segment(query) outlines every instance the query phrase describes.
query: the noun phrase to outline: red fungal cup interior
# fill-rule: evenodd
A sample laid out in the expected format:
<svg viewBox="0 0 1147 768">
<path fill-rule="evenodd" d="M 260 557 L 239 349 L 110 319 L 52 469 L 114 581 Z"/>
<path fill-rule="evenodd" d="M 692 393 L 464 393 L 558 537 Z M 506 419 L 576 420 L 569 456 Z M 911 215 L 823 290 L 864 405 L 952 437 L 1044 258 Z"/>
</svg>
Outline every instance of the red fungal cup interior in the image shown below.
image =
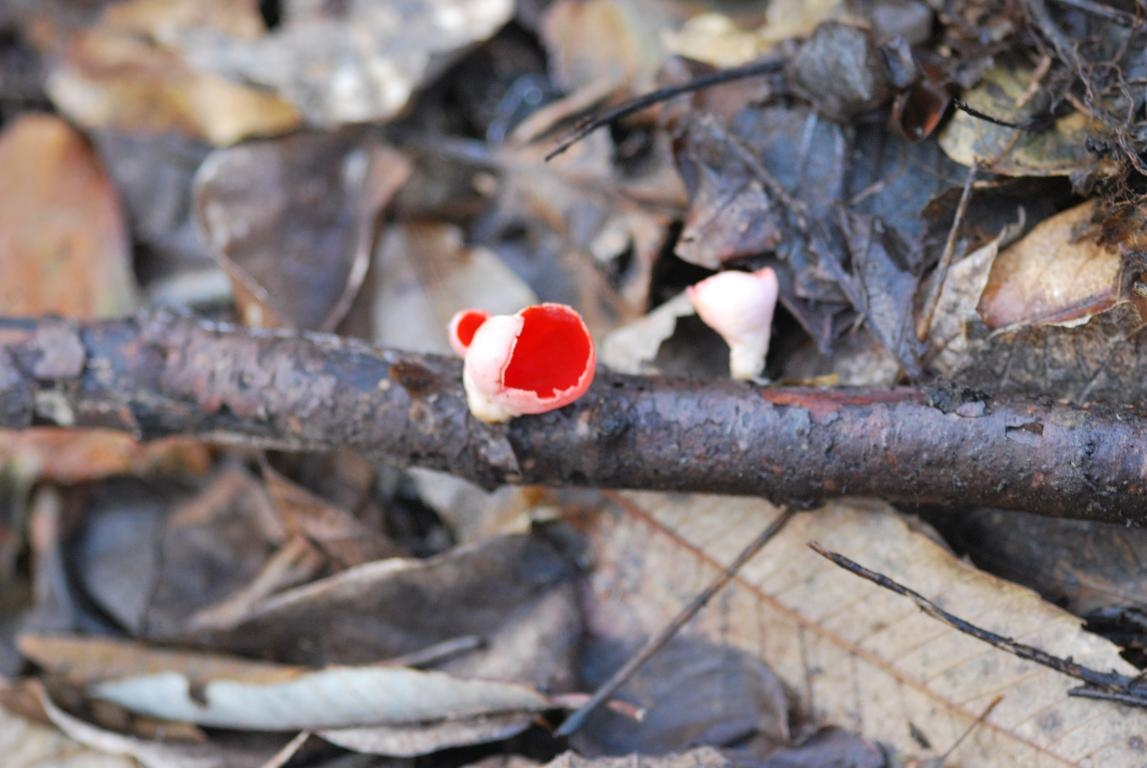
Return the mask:
<svg viewBox="0 0 1147 768">
<path fill-rule="evenodd" d="M 456 337 L 461 343 L 463 347 L 469 347 L 477 330 L 488 318 L 488 313 L 480 310 L 469 310 L 461 315 L 455 327 Z"/>
<path fill-rule="evenodd" d="M 554 397 L 558 392 L 570 389 L 578 383 L 586 369 L 592 348 L 592 341 L 580 317 L 571 309 L 562 305 L 539 305 L 522 310 L 523 326 L 517 339 L 512 356 L 503 374 L 505 387 L 533 391 L 542 399 Z"/>
</svg>

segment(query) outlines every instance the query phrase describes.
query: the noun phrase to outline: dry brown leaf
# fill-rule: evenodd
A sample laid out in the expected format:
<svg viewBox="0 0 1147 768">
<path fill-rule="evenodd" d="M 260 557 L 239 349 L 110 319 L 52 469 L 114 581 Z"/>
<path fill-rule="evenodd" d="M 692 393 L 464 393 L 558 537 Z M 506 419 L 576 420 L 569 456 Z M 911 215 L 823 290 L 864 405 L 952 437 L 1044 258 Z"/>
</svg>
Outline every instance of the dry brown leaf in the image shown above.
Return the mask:
<svg viewBox="0 0 1147 768">
<path fill-rule="evenodd" d="M 539 537 L 504 536 L 475 545 L 462 546 L 429 560 L 394 559 L 366 564 L 275 596 L 256 607 L 246 621 L 231 629 L 196 641 L 235 653 L 254 654 L 315 666 L 336 663 L 368 663 L 418 652 L 434 645 L 473 635 L 485 639 L 485 647 L 448 659 L 436 667 L 459 675 L 526 682 L 553 690 L 567 690 L 571 686 L 572 661 L 581 627 L 573 581 L 576 572 L 556 548 Z"/>
<path fill-rule="evenodd" d="M 949 270 L 939 296 L 928 340 L 935 354 L 932 367 L 943 375 L 951 377 L 982 353 L 987 344 L 987 333 L 976 309 L 991 271 L 992 266 L 1000 251 L 1002 239 L 998 236 L 954 264 Z"/>
<path fill-rule="evenodd" d="M 137 764 L 131 759 L 102 753 L 48 727 L 36 724 L 0 709 L 0 751 L 6 768 L 136 768 Z"/>
<path fill-rule="evenodd" d="M 266 32 L 260 17 L 257 0 L 131 0 L 106 7 L 102 19 L 104 23 L 162 40 L 169 40 L 179 33 L 190 29 L 207 28 L 246 38 L 257 38 Z"/>
<path fill-rule="evenodd" d="M 24 634 L 19 637 L 19 646 L 22 653 L 50 674 L 76 685 L 91 685 L 103 681 L 162 674 L 176 670 L 191 686 L 201 686 L 212 680 L 233 680 L 252 684 L 275 683 L 296 679 L 307 671 L 304 667 L 276 664 L 190 651 L 157 649 L 142 643 L 93 637 Z"/>
<path fill-rule="evenodd" d="M 379 727 L 320 731 L 317 735 L 332 743 L 355 752 L 402 757 L 414 757 L 453 747 L 498 741 L 512 737 L 528 728 L 537 717 L 532 713 L 514 713 L 427 724 L 414 724 L 403 727 Z"/>
<path fill-rule="evenodd" d="M 1094 233 L 1084 231 L 1092 218 L 1095 204 L 1088 202 L 1069 209 L 1040 223 L 1021 240 L 1000 253 L 993 262 L 990 275 L 979 302 L 978 310 L 988 328 L 995 330 L 1004 327 L 1053 324 L 1073 325 L 1085 322 L 1097 313 L 1110 308 L 1121 298 L 1121 258 L 1117 252 L 1098 243 Z"/>
<path fill-rule="evenodd" d="M 976 387 L 990 393 L 1018 393 L 1048 395 L 1080 402 L 1089 401 L 1130 402 L 1147 392 L 1147 366 L 1141 348 L 1147 341 L 1142 331 L 1145 321 L 1136 301 L 1121 301 L 1098 313 L 1081 325 L 1039 325 L 990 333 L 976 309 L 1004 234 L 952 266 L 942 292 L 929 340 L 936 353 L 930 364 L 934 372 L 963 385 Z"/>
<path fill-rule="evenodd" d="M 190 493 L 178 486 L 120 478 L 76 495 L 75 517 L 85 519 L 84 528 L 69 538 L 69 581 L 77 585 L 88 599 L 135 636 L 168 637 L 183 631 L 190 617 L 198 611 L 224 603 L 251 585 L 286 537 L 261 485 L 243 470 L 229 468 L 208 479 L 199 492 Z"/>
<path fill-rule="evenodd" d="M 150 133 L 173 131 L 204 138 L 216 145 L 230 144 L 250 136 L 282 133 L 296 127 L 301 120 L 294 108 L 274 95 L 195 68 L 177 52 L 163 44 L 207 23 L 218 30 L 247 36 L 263 26 L 252 3 L 214 3 L 208 8 L 196 8 L 196 2 L 157 3 L 152 0 L 137 0 L 124 6 L 116 6 L 91 28 L 79 32 L 71 39 L 49 77 L 47 89 L 56 107 L 86 128 L 103 127 Z"/>
<path fill-rule="evenodd" d="M 540 32 L 550 57 L 556 81 L 571 91 L 605 81 L 615 85 L 632 85 L 637 88 L 647 87 L 664 56 L 660 39 L 661 32 L 675 28 L 674 10 L 669 4 L 638 0 L 559 0 L 548 8 L 541 25 Z"/>
<path fill-rule="evenodd" d="M 359 521 L 351 512 L 327 501 L 274 469 L 266 462 L 263 466 L 263 476 L 268 495 L 286 530 L 289 534 L 303 537 L 312 542 L 335 562 L 345 567 L 399 555 L 398 548 L 383 535 Z"/>
<path fill-rule="evenodd" d="M 960 111 L 954 114 L 939 135 L 939 145 L 952 160 L 966 166 L 978 163 L 995 173 L 1011 176 L 1046 176 L 1067 175 L 1084 166 L 1088 159 L 1086 149 L 1087 117 L 1075 112 L 1055 120 L 1050 127 L 1031 130 L 1004 127 Z M 983 82 L 964 94 L 965 101 L 972 107 L 997 119 L 1020 124 L 1037 114 L 1040 105 L 1032 104 L 1033 86 L 1033 70 L 1021 68 L 1011 69 L 1000 66 L 985 73 Z"/>
<path fill-rule="evenodd" d="M 913 733 L 923 734 L 939 753 L 954 744 L 998 694 L 1004 699 L 950 757 L 953 765 L 1129 765 L 1139 753 L 1139 737 L 1147 723 L 1145 711 L 1066 696 L 1076 681 L 991 648 L 925 616 L 910 602 L 857 579 L 811 552 L 805 543 L 813 539 L 905 584 L 976 624 L 1095 668 L 1137 674 L 1109 642 L 1081 630 L 1078 619 L 1046 603 L 1031 591 L 988 575 L 965 564 L 881 503 L 843 502 L 799 517 L 744 569 L 739 579 L 697 621 L 694 632 L 757 653 L 798 693 L 817 721 L 838 724 L 869 739 L 888 743 L 909 754 L 922 751 Z M 599 548 L 588 618 L 593 633 L 611 638 L 647 633 L 704 586 L 777 512 L 763 501 L 715 497 L 629 494 L 615 497 L 619 506 L 584 522 Z"/>
<path fill-rule="evenodd" d="M 246 324 L 253 327 L 283 326 L 332 332 L 346 314 L 365 277 L 373 252 L 378 214 L 409 176 L 410 166 L 401 154 L 371 139 L 345 134 L 297 134 L 215 151 L 201 165 L 195 179 L 195 209 L 197 221 L 212 254 L 231 277 L 240 314 Z"/>
<path fill-rule="evenodd" d="M 310 124 L 322 127 L 389 120 L 405 108 L 415 92 L 473 45 L 487 39 L 512 18 L 512 0 L 394 0 L 384 3 L 367 0 L 353 0 L 341 3 L 285 3 L 282 24 L 272 33 L 254 42 L 205 30 L 182 36 L 181 45 L 189 58 L 202 68 L 213 70 L 237 81 L 257 83 L 275 91 L 299 108 Z"/>
<path fill-rule="evenodd" d="M 0 311 L 11 316 L 52 313 L 81 318 L 108 317 L 129 312 L 137 303 L 136 290 L 130 268 L 130 248 L 115 190 L 83 137 L 58 117 L 47 115 L 25 115 L 8 124 L 0 139 L 0 167 L 9 181 L 0 195 Z"/>
<path fill-rule="evenodd" d="M 157 473 L 168 473 L 197 476 L 205 474 L 210 467 L 210 451 L 203 443 L 185 438 L 172 438 L 141 444 L 125 433 L 100 430 L 75 431 L 52 428 L 35 428 L 16 433 L 0 431 L 0 466 L 12 467 L 23 476 L 65 484 L 93 480 L 120 474 L 145 475 Z"/>
</svg>

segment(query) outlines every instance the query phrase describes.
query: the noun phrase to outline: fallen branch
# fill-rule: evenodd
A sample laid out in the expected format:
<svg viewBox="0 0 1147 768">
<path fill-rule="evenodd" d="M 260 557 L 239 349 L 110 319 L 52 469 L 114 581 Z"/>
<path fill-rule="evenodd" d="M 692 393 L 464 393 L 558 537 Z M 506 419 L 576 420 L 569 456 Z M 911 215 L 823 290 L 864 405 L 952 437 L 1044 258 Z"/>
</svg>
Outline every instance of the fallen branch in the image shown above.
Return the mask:
<svg viewBox="0 0 1147 768">
<path fill-rule="evenodd" d="M 351 448 L 381 462 L 443 469 L 483 484 L 532 483 L 760 495 L 779 503 L 806 506 L 837 496 L 873 496 L 901 502 L 994 506 L 1058 516 L 1126 523 L 1147 522 L 1147 417 L 1133 409 L 996 399 L 950 388 L 841 391 L 760 387 L 728 380 L 705 381 L 634 377 L 601 372 L 588 394 L 572 406 L 541 416 L 520 418 L 504 426 L 487 426 L 469 417 L 460 382 L 459 360 L 378 349 L 358 341 L 327 335 L 243 329 L 159 311 L 121 320 L 76 324 L 57 319 L 0 321 L 0 427 L 19 429 L 46 423 L 69 427 L 96 426 L 127 430 L 144 439 L 174 434 L 195 435 L 213 441 L 293 451 Z"/>
</svg>

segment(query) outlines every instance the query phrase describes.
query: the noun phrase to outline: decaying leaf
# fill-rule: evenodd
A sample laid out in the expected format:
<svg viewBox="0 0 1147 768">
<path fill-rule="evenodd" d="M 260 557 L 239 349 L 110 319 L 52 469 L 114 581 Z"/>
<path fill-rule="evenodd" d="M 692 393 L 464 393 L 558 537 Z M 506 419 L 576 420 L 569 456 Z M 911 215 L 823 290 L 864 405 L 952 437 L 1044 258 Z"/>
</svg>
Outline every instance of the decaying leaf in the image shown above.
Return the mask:
<svg viewBox="0 0 1147 768">
<path fill-rule="evenodd" d="M 816 107 L 817 112 L 833 120 L 847 122 L 853 117 L 874 108 L 888 99 L 892 91 L 885 56 L 870 30 L 848 23 L 829 21 L 819 25 L 792 61 L 792 76 L 794 88 Z"/>
<path fill-rule="evenodd" d="M 832 722 L 913 755 L 924 750 L 912 734 L 922 734 L 937 753 L 948 750 L 999 693 L 1004 697 L 983 722 L 972 729 L 950 758 L 956 764 L 1118 764 L 1132 761 L 1147 712 L 1066 696 L 1075 681 L 988 647 L 926 617 L 909 602 L 847 574 L 808 550 L 805 542 L 815 540 L 942 602 L 944 608 L 994 631 L 1095 668 L 1136 674 L 1110 643 L 1081 630 L 1078 619 L 1042 601 L 1037 595 L 968 566 L 882 504 L 842 503 L 798 517 L 744 570 L 737 582 L 696 621 L 691 635 L 729 643 L 760 656 L 796 691 L 816 722 Z M 582 522 L 591 532 L 601 559 L 591 579 L 593 595 L 587 620 L 595 637 L 624 638 L 661 624 L 767 523 L 774 510 L 765 502 L 726 498 L 628 494 L 617 498 L 618 506 Z"/>
<path fill-rule="evenodd" d="M 255 5 L 248 2 L 213 5 L 214 13 L 196 11 L 194 2 L 167 3 L 163 8 L 148 0 L 135 0 L 128 7 L 109 12 L 93 26 L 73 34 L 46 85 L 55 105 L 72 119 L 88 128 L 112 128 L 145 133 L 181 132 L 224 146 L 250 136 L 281 133 L 298 126 L 299 116 L 295 109 L 275 96 L 197 68 L 169 46 L 173 37 L 208 24 L 217 27 L 220 33 L 242 30 L 245 35 L 262 26 Z"/>
<path fill-rule="evenodd" d="M 25 477 L 66 484 L 88 481 L 121 474 L 143 475 L 162 474 L 203 475 L 210 469 L 209 449 L 200 442 L 184 438 L 171 438 L 148 443 L 139 443 L 124 433 L 100 430 L 66 431 L 53 428 L 40 428 L 14 433 L 0 432 L 0 466 L 9 468 Z"/>
<path fill-rule="evenodd" d="M 648 85 L 664 56 L 660 39 L 661 32 L 673 28 L 677 22 L 671 5 L 647 0 L 558 0 L 547 9 L 540 30 L 550 56 L 556 80 L 571 91 L 604 81 L 616 85 Z M 600 54 L 606 45 L 611 53 L 607 57 Z"/>
<path fill-rule="evenodd" d="M 304 537 L 313 542 L 335 562 L 345 567 L 381 559 L 399 554 L 397 547 L 384 536 L 361 522 L 350 512 L 324 499 L 277 471 L 268 463 L 264 463 L 263 475 L 268 495 L 288 534 Z"/>
<path fill-rule="evenodd" d="M 0 166 L 9 182 L 0 196 L 0 310 L 9 315 L 52 313 L 81 318 L 113 316 L 131 311 L 138 301 L 131 271 L 129 241 L 115 191 L 85 139 L 61 119 L 48 115 L 26 115 L 7 125 L 0 139 Z"/>
<path fill-rule="evenodd" d="M 215 152 L 206 159 L 195 176 L 195 215 L 210 250 L 231 277 L 241 317 L 252 327 L 282 326 L 331 331 L 342 321 L 365 278 L 373 249 L 379 212 L 405 182 L 411 167 L 399 153 L 369 138 L 345 134 L 298 134 L 280 139 L 253 143 Z"/>
<path fill-rule="evenodd" d="M 195 172 L 210 148 L 205 142 L 179 133 L 152 134 L 108 129 L 91 131 L 91 138 L 109 175 L 114 181 L 135 241 L 148 248 L 148 258 L 137 260 L 137 275 L 154 302 L 191 306 L 219 302 L 218 293 L 185 291 L 181 293 L 172 289 L 181 285 L 213 287 L 221 283 L 217 274 L 214 285 L 209 280 L 217 270 L 195 228 L 192 213 L 192 183 Z"/>
<path fill-rule="evenodd" d="M 240 81 L 256 83 L 271 89 L 296 106 L 312 125 L 330 128 L 351 123 L 390 120 L 406 107 L 413 94 L 469 47 L 486 39 L 510 20 L 513 10 L 512 0 L 404 0 L 379 4 L 370 0 L 353 0 L 341 4 L 287 3 L 281 25 L 271 33 L 254 41 L 201 29 L 181 36 L 179 43 L 186 56 L 197 65 Z"/>
<path fill-rule="evenodd" d="M 683 223 L 684 227 L 674 252 L 685 261 L 715 270 L 724 262 L 773 251 L 780 245 L 785 233 L 783 203 L 765 189 L 762 182 L 736 153 L 729 150 L 725 136 L 711 120 L 699 119 L 691 122 L 677 149 L 679 171 L 685 183 L 690 199 L 690 208 Z"/>
<path fill-rule="evenodd" d="M 1038 393 L 1081 401 L 1096 400 L 1123 402 L 1137 398 L 1144 390 L 1146 372 L 1140 350 L 1144 320 L 1136 301 L 1121 300 L 1079 325 L 1041 325 L 991 333 L 976 310 L 1001 243 L 997 238 L 953 266 L 942 293 L 930 342 L 935 352 L 930 360 L 931 368 L 949 379 L 993 393 Z"/>
<path fill-rule="evenodd" d="M 31 722 L 0 708 L 0 748 L 3 752 L 5 767 L 10 768 L 44 768 L 48 766 L 60 766 L 64 768 L 134 768 L 134 762 L 125 757 L 114 756 L 94 745 L 85 745 L 84 741 L 56 731 L 49 727 Z"/>
<path fill-rule="evenodd" d="M 416 745 L 420 734 L 424 744 L 454 739 L 460 744 L 487 739 L 492 726 L 501 732 L 511 725 L 506 717 L 522 718 L 553 706 L 549 698 L 524 685 L 458 677 L 444 673 L 387 665 L 335 666 L 318 670 L 193 652 L 149 649 L 139 644 L 90 638 L 23 636 L 20 648 L 47 670 L 85 688 L 87 694 L 144 716 L 237 730 L 284 731 L 390 727 L 397 744 L 405 735 Z M 421 728 L 435 724 L 443 727 L 437 735 Z M 458 722 L 461 730 L 451 735 L 447 723 Z M 370 735 L 347 733 L 347 740 Z M 409 735 L 398 730 L 407 726 L 415 728 Z"/>
<path fill-rule="evenodd" d="M 928 233 L 923 213 L 934 198 L 952 187 L 962 187 L 964 174 L 930 142 L 915 144 L 880 130 L 845 130 L 805 107 L 749 106 L 739 112 L 727 130 L 711 119 L 693 120 L 688 127 L 690 142 L 681 142 L 677 161 L 686 171 L 691 165 L 690 154 L 719 160 L 698 165 L 712 168 L 712 192 L 694 195 L 677 255 L 711 268 L 718 261 L 769 251 L 776 259 L 783 303 L 823 351 L 860 315 L 908 371 L 918 367 L 911 330 L 914 288 L 931 254 L 925 249 Z M 691 253 L 690 222 L 705 222 L 705 231 L 696 237 L 698 253 Z"/>
<path fill-rule="evenodd" d="M 1084 203 L 1040 223 L 1023 239 L 1001 252 L 993 262 L 990 275 L 979 301 L 978 311 L 988 329 L 1052 324 L 1073 325 L 1083 323 L 1099 312 L 1110 309 L 1122 295 L 1121 260 L 1117 252 L 1098 243 L 1096 233 L 1086 231 L 1094 212 L 1094 204 Z"/>
<path fill-rule="evenodd" d="M 395 667 L 334 667 L 302 674 L 289 681 L 274 683 L 252 683 L 212 678 L 193 690 L 187 677 L 176 671 L 104 681 L 88 687 L 91 695 L 147 716 L 241 730 L 294 731 L 386 725 L 416 725 L 437 720 L 458 720 L 494 714 L 536 712 L 552 706 L 547 698 L 524 686 L 455 677 L 446 674 Z"/>
<path fill-rule="evenodd" d="M 275 596 L 255 608 L 247 619 L 234 628 L 198 640 L 227 651 L 310 665 L 368 663 L 412 653 L 467 635 L 483 638 L 485 647 L 443 661 L 437 668 L 468 676 L 521 681 L 559 691 L 571 687 L 570 672 L 580 624 L 572 580 L 576 572 L 554 547 L 536 536 L 507 536 L 460 548 L 428 560 L 391 559 L 360 566 Z"/>
<path fill-rule="evenodd" d="M 607 710 L 599 710 L 588 720 L 584 729 L 571 738 L 571 745 L 585 756 L 634 754 L 667 755 L 699 745 L 734 748 L 757 759 L 791 744 L 790 719 L 795 719 L 795 703 L 784 686 L 764 661 L 738 648 L 679 637 L 669 642 L 619 689 L 617 697 L 641 708 L 643 714 L 639 723 Z M 640 637 L 589 643 L 583 652 L 583 676 L 592 687 L 598 685 L 639 646 Z"/>
<path fill-rule="evenodd" d="M 1147 530 L 1006 512 L 981 508 L 958 516 L 938 512 L 927 517 L 958 551 L 967 554 L 978 567 L 1038 591 L 1048 600 L 1082 616 L 1106 610 L 1130 609 L 1147 610 L 1147 575 L 1140 566 L 1141 553 L 1147 545 Z"/>
<path fill-rule="evenodd" d="M 428 724 L 412 724 L 401 727 L 376 726 L 369 728 L 350 728 L 319 731 L 318 735 L 331 743 L 356 752 L 401 757 L 414 757 L 453 747 L 492 742 L 506 739 L 522 732 L 532 724 L 536 715 L 530 712 L 475 717 Z"/>
<path fill-rule="evenodd" d="M 1083 167 L 1087 161 L 1086 138 L 1089 125 L 1086 116 L 1073 112 L 1046 125 L 1024 125 L 1035 117 L 1043 117 L 1039 113 L 1045 106 L 1037 97 L 1041 92 L 1037 85 L 1033 88 L 1033 71 L 1027 68 L 999 66 L 985 73 L 983 82 L 964 95 L 964 100 L 973 108 L 996 119 L 1024 126 L 1020 128 L 1005 127 L 963 112 L 955 113 L 940 133 L 939 144 L 951 159 L 967 166 L 977 163 L 996 173 L 1012 176 L 1044 176 L 1067 175 Z"/>
<path fill-rule="evenodd" d="M 780 41 L 810 36 L 819 23 L 838 16 L 844 11 L 844 4 L 838 0 L 775 0 L 767 5 L 763 24 L 752 28 L 740 25 L 730 16 L 717 13 L 700 14 L 691 18 L 678 30 L 668 30 L 662 34 L 667 52 L 720 67 L 730 67 L 746 63 L 767 53 Z"/>
<path fill-rule="evenodd" d="M 651 370 L 663 343 L 673 335 L 680 319 L 695 314 L 687 294 L 681 293 L 642 317 L 616 330 L 603 341 L 599 359 L 613 370 L 625 373 L 637 374 Z"/>
<path fill-rule="evenodd" d="M 503 233 L 523 226 L 527 232 L 527 253 L 516 253 L 513 242 L 503 249 L 506 259 L 515 258 L 519 271 L 528 275 L 532 286 L 544 299 L 577 305 L 593 333 L 600 334 L 646 310 L 653 272 L 667 240 L 667 229 L 680 211 L 684 197 L 680 180 L 672 165 L 669 141 L 657 137 L 626 162 L 614 156 L 612 144 L 605 134 L 590 136 L 557 157 L 545 159 L 550 147 L 547 133 L 582 110 L 589 97 L 600 96 L 600 89 L 591 86 L 545 107 L 520 124 L 493 160 L 502 171 L 494 215 Z"/>
<path fill-rule="evenodd" d="M 169 636 L 180 632 L 191 615 L 228 599 L 259 573 L 285 535 L 262 489 L 247 473 L 234 470 L 220 472 L 209 480 L 198 494 L 177 493 L 172 486 L 121 479 L 95 489 L 85 504 L 87 524 L 69 542 L 70 561 L 75 570 L 70 580 L 82 586 L 91 601 L 134 633 L 144 637 Z"/>
</svg>

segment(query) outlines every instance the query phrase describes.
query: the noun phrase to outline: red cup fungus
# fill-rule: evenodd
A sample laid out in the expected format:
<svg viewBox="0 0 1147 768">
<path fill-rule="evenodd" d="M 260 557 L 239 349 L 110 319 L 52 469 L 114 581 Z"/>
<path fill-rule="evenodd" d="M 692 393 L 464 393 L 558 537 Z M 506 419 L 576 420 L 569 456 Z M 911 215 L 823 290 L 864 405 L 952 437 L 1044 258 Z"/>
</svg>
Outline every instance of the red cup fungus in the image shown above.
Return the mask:
<svg viewBox="0 0 1147 768">
<path fill-rule="evenodd" d="M 485 422 L 502 422 L 519 415 L 544 413 L 568 405 L 585 393 L 595 375 L 596 355 L 592 338 L 580 315 L 570 307 L 560 304 L 547 303 L 526 308 L 513 315 L 491 316 L 476 329 L 465 352 L 463 381 L 469 407 L 475 418 Z"/>
<path fill-rule="evenodd" d="M 779 286 L 775 272 L 767 267 L 755 272 L 727 271 L 718 273 L 688 288 L 687 293 L 700 319 L 722 336 L 730 348 L 730 373 L 734 379 L 754 379 L 762 373 L 770 341 L 772 320 L 779 293 Z"/>
<path fill-rule="evenodd" d="M 452 348 L 459 356 L 464 356 L 477 330 L 489 317 L 489 313 L 482 310 L 472 309 L 465 309 L 456 313 L 451 320 L 448 327 L 449 341 Z"/>
</svg>

